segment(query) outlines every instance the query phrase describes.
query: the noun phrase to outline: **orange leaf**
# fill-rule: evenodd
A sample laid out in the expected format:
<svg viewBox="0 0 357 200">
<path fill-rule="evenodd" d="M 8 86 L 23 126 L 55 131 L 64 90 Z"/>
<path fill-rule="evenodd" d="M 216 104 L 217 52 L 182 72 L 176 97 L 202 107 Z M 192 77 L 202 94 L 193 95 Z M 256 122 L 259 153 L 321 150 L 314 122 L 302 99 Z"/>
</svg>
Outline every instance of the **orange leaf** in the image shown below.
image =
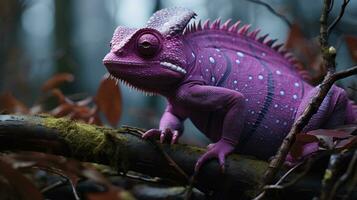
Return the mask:
<svg viewBox="0 0 357 200">
<path fill-rule="evenodd" d="M 357 125 L 353 124 L 349 124 L 351 125 L 345 125 L 337 127 L 333 129 L 319 129 L 311 131 L 310 131 L 306 134 L 317 136 L 325 136 L 333 138 L 345 138 L 350 137 L 356 133 L 357 131 Z"/>
<path fill-rule="evenodd" d="M 7 92 L 7 93 L 0 95 L 0 112 L 4 111 L 8 113 L 22 114 L 26 114 L 30 111 L 29 110 L 25 104 L 24 104 L 13 96 L 10 92 Z"/>
<path fill-rule="evenodd" d="M 57 87 L 65 82 L 72 82 L 74 80 L 74 76 L 72 74 L 68 73 L 60 73 L 55 75 L 44 83 L 42 87 L 42 91 L 45 92 L 46 92 L 52 89 L 57 88 Z"/>
<path fill-rule="evenodd" d="M 293 144 L 290 150 L 290 155 L 294 158 L 298 158 L 304 155 L 304 149 L 307 144 L 318 143 L 318 138 L 312 135 L 304 134 L 303 135 L 302 133 L 297 135 Z"/>
<path fill-rule="evenodd" d="M 18 198 L 24 200 L 41 200 L 44 198 L 43 197 L 39 191 L 35 186 L 34 184 L 30 182 L 27 178 L 18 171 L 14 169 L 13 168 L 12 166 L 4 162 L 0 159 L 0 172 L 1 177 L 6 179 L 12 187 L 13 190 L 15 190 Z"/>
<path fill-rule="evenodd" d="M 355 36 L 347 36 L 345 37 L 346 43 L 347 45 L 351 55 L 354 61 L 357 62 L 357 37 Z"/>
<path fill-rule="evenodd" d="M 114 80 L 103 78 L 101 82 L 97 92 L 97 94 L 95 98 L 95 102 L 97 105 L 100 111 L 104 113 L 105 116 L 109 122 L 112 126 L 116 126 L 120 119 L 121 114 L 122 110 L 122 99 L 120 91 Z"/>
</svg>

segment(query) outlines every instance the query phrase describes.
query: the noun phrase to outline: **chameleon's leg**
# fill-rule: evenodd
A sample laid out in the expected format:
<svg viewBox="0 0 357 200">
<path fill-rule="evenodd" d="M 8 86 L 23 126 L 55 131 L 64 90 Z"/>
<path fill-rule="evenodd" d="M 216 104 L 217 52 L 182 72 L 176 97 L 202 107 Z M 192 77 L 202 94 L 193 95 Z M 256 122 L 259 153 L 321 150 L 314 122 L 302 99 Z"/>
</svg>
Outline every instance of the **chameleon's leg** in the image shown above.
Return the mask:
<svg viewBox="0 0 357 200">
<path fill-rule="evenodd" d="M 178 103 L 188 108 L 193 109 L 197 112 L 204 111 L 222 111 L 225 115 L 223 122 L 221 133 L 221 139 L 217 142 L 211 145 L 208 149 L 208 151 L 199 158 L 196 164 L 195 170 L 198 171 L 202 164 L 210 159 L 217 158 L 223 170 L 224 167 L 225 157 L 234 150 L 237 143 L 244 124 L 246 106 L 243 94 L 235 91 L 220 87 L 196 85 L 186 85 L 179 89 L 177 99 Z"/>
<path fill-rule="evenodd" d="M 182 135 L 184 127 L 183 126 L 183 118 L 178 116 L 174 114 L 172 110 L 172 107 L 169 103 L 166 108 L 164 113 L 161 118 L 160 123 L 159 129 L 151 129 L 145 132 L 142 137 L 145 139 L 150 137 L 159 136 L 160 136 L 160 142 L 163 143 L 165 138 L 167 135 L 171 137 L 171 144 L 177 143 L 179 137 Z"/>
<path fill-rule="evenodd" d="M 326 97 L 323 101 L 317 113 L 313 115 L 308 124 L 303 130 L 302 132 L 305 133 L 309 131 L 321 128 L 331 128 L 348 123 L 351 121 L 351 117 L 347 109 L 350 109 L 350 106 L 346 92 L 343 89 L 336 86 L 332 86 Z M 318 89 L 314 88 L 302 101 L 297 112 L 296 119 L 302 114 L 304 110 L 310 102 L 311 98 L 315 95 Z"/>
<path fill-rule="evenodd" d="M 347 110 L 349 105 L 348 99 L 346 93 L 343 89 L 336 86 L 333 86 L 326 97 L 323 101 L 317 113 L 313 115 L 308 124 L 302 131 L 304 133 L 321 128 L 328 129 L 334 128 L 334 127 L 345 124 L 348 119 L 348 114 Z M 313 142 L 304 145 L 301 155 L 301 158 L 294 158 L 290 155 L 288 155 L 287 160 L 287 164 L 295 163 L 305 157 L 317 151 L 319 147 L 317 142 Z M 311 98 L 317 93 L 318 88 L 316 87 L 304 98 L 297 112 L 296 119 L 302 114 L 304 110 L 310 102 Z"/>
</svg>

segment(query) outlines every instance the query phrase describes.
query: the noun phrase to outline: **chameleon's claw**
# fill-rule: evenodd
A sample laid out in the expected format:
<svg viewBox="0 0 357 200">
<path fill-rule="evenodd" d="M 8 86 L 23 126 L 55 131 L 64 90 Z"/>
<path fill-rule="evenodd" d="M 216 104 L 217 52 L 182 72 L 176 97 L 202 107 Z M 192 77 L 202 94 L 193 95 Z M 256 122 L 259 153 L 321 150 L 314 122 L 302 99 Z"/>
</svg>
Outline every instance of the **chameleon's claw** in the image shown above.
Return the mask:
<svg viewBox="0 0 357 200">
<path fill-rule="evenodd" d="M 161 132 L 161 130 L 157 129 L 151 129 L 147 131 L 142 135 L 143 140 L 144 139 L 148 139 L 147 138 L 153 137 L 160 134 Z"/>
<path fill-rule="evenodd" d="M 233 151 L 235 147 L 235 145 L 231 143 L 226 141 L 225 139 L 222 139 L 215 143 L 208 145 L 208 151 L 200 157 L 196 163 L 195 167 L 195 171 L 198 172 L 202 165 L 206 163 L 209 159 L 210 160 L 214 158 L 217 158 L 222 171 L 223 173 L 225 169 L 225 157 Z"/>
<path fill-rule="evenodd" d="M 171 142 L 171 144 L 174 144 L 178 142 L 179 135 L 180 137 L 179 131 L 175 130 L 174 132 L 173 130 L 173 136 Z"/>
<path fill-rule="evenodd" d="M 156 137 L 159 136 L 160 138 L 160 143 L 164 143 L 165 137 L 166 139 L 169 135 L 171 139 L 171 144 L 177 143 L 178 139 L 180 135 L 179 131 L 177 130 L 173 130 L 169 128 L 164 129 L 166 130 L 155 129 L 151 129 L 145 132 L 142 136 L 143 139 L 147 139 L 152 137 Z"/>
</svg>

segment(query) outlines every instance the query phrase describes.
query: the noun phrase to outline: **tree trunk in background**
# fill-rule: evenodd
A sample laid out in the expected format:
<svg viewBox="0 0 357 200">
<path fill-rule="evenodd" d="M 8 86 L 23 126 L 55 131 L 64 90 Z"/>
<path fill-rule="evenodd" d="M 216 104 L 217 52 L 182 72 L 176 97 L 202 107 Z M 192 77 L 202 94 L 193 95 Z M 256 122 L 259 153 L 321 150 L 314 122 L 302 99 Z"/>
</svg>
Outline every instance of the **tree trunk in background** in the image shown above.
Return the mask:
<svg viewBox="0 0 357 200">
<path fill-rule="evenodd" d="M 73 43 L 74 39 L 73 35 L 74 31 L 74 19 L 73 6 L 74 4 L 72 0 L 61 0 L 59 1 L 55 1 L 55 41 L 57 58 L 55 61 L 55 68 L 54 72 L 57 73 L 66 72 L 76 74 L 76 72 L 79 68 L 77 65 L 75 54 L 73 47 Z M 74 89 L 74 84 L 68 85 L 63 88 L 64 93 L 73 93 Z"/>
<path fill-rule="evenodd" d="M 25 7 L 23 0 L 1 0 L 0 3 L 0 81 L 0 91 L 3 91 L 5 89 L 10 89 L 6 86 L 10 86 L 14 87 L 13 82 L 15 80 L 10 80 L 15 77 L 8 74 L 17 74 L 21 70 L 19 62 L 22 60 L 15 56 L 17 55 L 21 55 L 21 47 L 18 40 L 18 34 L 20 26 L 20 21 L 22 13 Z"/>
</svg>

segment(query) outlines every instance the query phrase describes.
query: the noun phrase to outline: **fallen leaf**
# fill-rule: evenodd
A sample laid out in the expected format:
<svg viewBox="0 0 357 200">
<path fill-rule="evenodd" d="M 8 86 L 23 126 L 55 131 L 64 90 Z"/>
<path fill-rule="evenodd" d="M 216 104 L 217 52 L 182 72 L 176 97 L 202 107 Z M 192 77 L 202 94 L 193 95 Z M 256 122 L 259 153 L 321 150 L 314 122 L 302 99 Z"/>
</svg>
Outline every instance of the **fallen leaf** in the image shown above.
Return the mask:
<svg viewBox="0 0 357 200">
<path fill-rule="evenodd" d="M 14 97 L 10 92 L 6 92 L 5 94 L 0 95 L 0 111 L 2 112 L 18 114 L 25 114 L 29 113 L 29 108 L 23 103 Z"/>
<path fill-rule="evenodd" d="M 350 137 L 355 134 L 356 134 L 357 130 L 357 125 L 355 124 L 348 124 L 350 125 L 345 125 L 337 127 L 333 129 L 319 129 L 310 131 L 306 134 L 310 135 L 321 136 L 326 136 L 334 138 L 345 138 Z"/>
<path fill-rule="evenodd" d="M 105 78 L 103 78 L 98 89 L 97 93 L 95 97 L 95 102 L 98 107 L 99 110 L 104 113 L 105 116 L 111 125 L 115 127 L 118 123 L 119 122 L 122 111 L 122 97 L 119 88 L 116 84 L 114 80 Z"/>
<path fill-rule="evenodd" d="M 72 82 L 74 80 L 74 76 L 72 74 L 68 73 L 58 73 L 48 80 L 42 85 L 42 91 L 45 92 L 46 92 L 53 89 L 58 87 L 60 85 L 66 82 Z"/>
<path fill-rule="evenodd" d="M 350 35 L 346 36 L 345 35 L 345 40 L 348 48 L 352 57 L 352 58 L 356 63 L 357 61 L 357 36 L 353 36 Z"/>
<path fill-rule="evenodd" d="M 17 197 L 22 200 L 42 200 L 43 198 L 42 194 L 39 191 L 32 182 L 23 175 L 18 171 L 13 168 L 9 164 L 5 163 L 1 158 L 0 161 L 0 177 L 5 178 L 10 185 L 12 189 L 16 191 Z"/>
</svg>

